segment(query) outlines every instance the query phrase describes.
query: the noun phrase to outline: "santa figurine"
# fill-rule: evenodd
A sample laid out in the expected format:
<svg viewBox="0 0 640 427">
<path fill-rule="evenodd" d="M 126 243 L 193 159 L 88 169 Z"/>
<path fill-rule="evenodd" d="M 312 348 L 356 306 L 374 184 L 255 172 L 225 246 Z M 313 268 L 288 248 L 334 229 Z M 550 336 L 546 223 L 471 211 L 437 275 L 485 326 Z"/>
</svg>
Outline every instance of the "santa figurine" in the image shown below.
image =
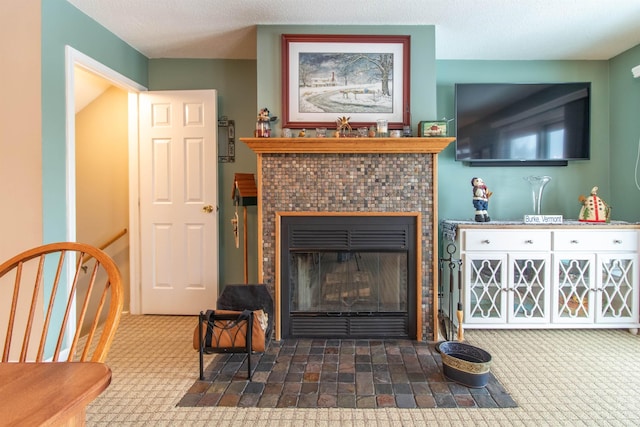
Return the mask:
<svg viewBox="0 0 640 427">
<path fill-rule="evenodd" d="M 488 190 L 487 187 L 482 179 L 477 177 L 471 179 L 471 184 L 473 188 L 473 205 L 475 209 L 475 222 L 489 222 L 490 218 L 487 212 L 488 206 L 488 201 L 493 193 Z"/>
</svg>

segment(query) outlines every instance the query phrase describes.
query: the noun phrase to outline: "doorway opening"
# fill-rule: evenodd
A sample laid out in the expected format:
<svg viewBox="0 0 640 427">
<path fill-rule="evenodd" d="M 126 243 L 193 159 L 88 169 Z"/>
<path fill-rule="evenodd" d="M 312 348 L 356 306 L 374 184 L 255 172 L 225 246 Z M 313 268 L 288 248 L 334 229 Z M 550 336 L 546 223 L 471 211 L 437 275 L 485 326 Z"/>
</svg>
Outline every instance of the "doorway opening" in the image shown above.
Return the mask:
<svg viewBox="0 0 640 427">
<path fill-rule="evenodd" d="M 112 88 L 114 92 L 125 91 L 127 96 L 116 96 L 120 101 L 118 108 L 125 111 L 120 111 L 119 120 L 124 122 L 117 125 L 125 131 L 126 147 L 121 148 L 126 151 L 125 164 L 118 165 L 118 175 L 124 174 L 125 185 L 127 189 L 123 196 L 125 200 L 119 201 L 125 205 L 126 227 L 128 231 L 128 245 L 125 237 L 119 245 L 130 248 L 120 254 L 120 259 L 116 259 L 117 265 L 129 267 L 122 269 L 123 279 L 131 285 L 126 287 L 127 305 L 132 313 L 138 313 L 139 292 L 136 279 L 139 262 L 137 256 L 139 243 L 136 238 L 138 226 L 137 202 L 138 196 L 137 114 L 138 110 L 137 103 L 138 93 L 148 89 L 68 45 L 66 51 L 66 148 L 67 235 L 66 240 L 75 241 L 87 234 L 94 224 L 103 223 L 99 218 L 82 218 L 78 215 L 84 215 L 82 205 L 78 203 L 78 196 L 82 197 L 83 185 L 87 184 L 80 174 L 84 173 L 82 169 L 84 162 L 79 168 L 77 162 L 82 160 L 82 148 L 77 146 L 78 142 L 76 115 L 82 105 L 86 105 Z M 114 230 L 105 230 L 107 240 L 112 234 L 122 232 L 122 228 L 114 226 Z M 111 179 L 103 173 L 98 178 L 105 180 Z M 104 238 L 97 241 L 85 242 L 98 245 Z M 111 120 L 112 116 L 103 120 Z M 93 156 L 101 156 L 94 152 Z M 86 125 L 87 130 L 92 125 Z M 86 97 L 89 92 L 94 92 Z"/>
</svg>

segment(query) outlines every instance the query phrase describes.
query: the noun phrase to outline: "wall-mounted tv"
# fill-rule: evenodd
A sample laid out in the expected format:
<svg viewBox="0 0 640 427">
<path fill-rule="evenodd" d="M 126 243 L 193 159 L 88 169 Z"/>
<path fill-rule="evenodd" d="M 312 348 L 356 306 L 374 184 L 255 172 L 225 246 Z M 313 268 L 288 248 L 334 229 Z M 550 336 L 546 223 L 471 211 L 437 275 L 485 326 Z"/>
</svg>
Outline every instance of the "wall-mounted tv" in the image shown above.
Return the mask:
<svg viewBox="0 0 640 427">
<path fill-rule="evenodd" d="M 566 166 L 569 160 L 588 160 L 590 156 L 590 83 L 571 83 L 526 84 L 518 83 L 460 83 L 455 85 L 456 135 L 456 160 L 466 162 L 472 165 L 546 165 Z"/>
</svg>

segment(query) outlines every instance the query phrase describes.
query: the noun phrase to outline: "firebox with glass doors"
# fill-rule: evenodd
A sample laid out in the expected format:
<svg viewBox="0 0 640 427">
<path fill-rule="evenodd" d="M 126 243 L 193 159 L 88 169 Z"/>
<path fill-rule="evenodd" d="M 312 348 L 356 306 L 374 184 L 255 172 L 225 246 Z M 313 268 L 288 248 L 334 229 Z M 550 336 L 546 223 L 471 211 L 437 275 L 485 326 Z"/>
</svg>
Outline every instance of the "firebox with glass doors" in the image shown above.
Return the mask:
<svg viewBox="0 0 640 427">
<path fill-rule="evenodd" d="M 282 338 L 294 337 L 353 338 L 416 338 L 415 292 L 416 288 L 416 230 L 415 217 L 399 216 L 283 216 L 281 224 L 281 260 Z"/>
</svg>

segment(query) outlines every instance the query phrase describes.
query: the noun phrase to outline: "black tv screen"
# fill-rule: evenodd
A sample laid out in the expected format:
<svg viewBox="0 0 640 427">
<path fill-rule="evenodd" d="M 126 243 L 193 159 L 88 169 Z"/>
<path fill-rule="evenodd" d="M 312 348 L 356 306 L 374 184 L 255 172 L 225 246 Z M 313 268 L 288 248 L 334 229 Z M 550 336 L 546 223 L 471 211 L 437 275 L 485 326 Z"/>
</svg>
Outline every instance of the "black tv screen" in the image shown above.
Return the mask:
<svg viewBox="0 0 640 427">
<path fill-rule="evenodd" d="M 553 83 L 549 84 L 493 83 L 467 83 L 455 85 L 456 133 L 456 160 L 468 162 L 472 165 L 489 165 L 493 164 L 508 165 L 566 165 L 568 160 L 587 160 L 590 156 L 590 83 Z"/>
</svg>

